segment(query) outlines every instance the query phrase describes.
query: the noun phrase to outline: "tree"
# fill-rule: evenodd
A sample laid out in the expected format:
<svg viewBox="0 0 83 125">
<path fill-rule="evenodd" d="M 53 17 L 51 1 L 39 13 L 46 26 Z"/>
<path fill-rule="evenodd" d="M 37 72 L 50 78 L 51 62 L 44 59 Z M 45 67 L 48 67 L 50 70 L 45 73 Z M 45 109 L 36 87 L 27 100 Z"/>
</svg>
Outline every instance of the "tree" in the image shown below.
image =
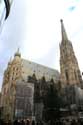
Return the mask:
<svg viewBox="0 0 83 125">
<path fill-rule="evenodd" d="M 48 89 L 47 93 L 43 100 L 44 104 L 43 117 L 45 121 L 54 120 L 60 117 L 60 108 L 61 108 L 63 103 L 61 98 L 58 93 L 58 91 L 55 86 L 54 84 L 51 84 L 49 88 Z"/>
</svg>

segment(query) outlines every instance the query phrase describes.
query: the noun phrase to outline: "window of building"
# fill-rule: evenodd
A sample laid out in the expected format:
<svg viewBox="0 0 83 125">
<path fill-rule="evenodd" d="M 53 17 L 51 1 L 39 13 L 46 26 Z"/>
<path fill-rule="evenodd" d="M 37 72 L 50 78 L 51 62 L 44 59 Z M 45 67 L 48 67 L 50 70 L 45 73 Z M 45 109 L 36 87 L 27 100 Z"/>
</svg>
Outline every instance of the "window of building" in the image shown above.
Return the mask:
<svg viewBox="0 0 83 125">
<path fill-rule="evenodd" d="M 75 71 L 74 70 L 75 79 L 77 79 L 77 75 Z"/>
<path fill-rule="evenodd" d="M 69 81 L 68 71 L 66 69 L 65 72 L 66 80 Z"/>
<path fill-rule="evenodd" d="M 15 67 L 13 67 L 13 70 L 15 70 Z"/>
</svg>

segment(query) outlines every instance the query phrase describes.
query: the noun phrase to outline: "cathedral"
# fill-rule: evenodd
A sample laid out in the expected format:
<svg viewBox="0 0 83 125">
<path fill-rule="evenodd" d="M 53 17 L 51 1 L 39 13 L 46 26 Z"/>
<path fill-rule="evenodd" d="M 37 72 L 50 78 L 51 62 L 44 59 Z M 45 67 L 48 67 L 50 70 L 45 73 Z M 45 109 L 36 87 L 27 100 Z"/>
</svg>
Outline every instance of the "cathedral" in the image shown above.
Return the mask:
<svg viewBox="0 0 83 125">
<path fill-rule="evenodd" d="M 1 105 L 3 108 L 3 115 L 2 113 L 3 118 L 12 120 L 15 118 L 29 118 L 38 120 L 42 119 L 42 114 L 43 106 L 44 106 L 42 101 L 41 96 L 45 94 L 49 85 L 53 83 L 54 83 L 57 87 L 59 82 L 61 85 L 61 89 L 62 87 L 64 91 L 63 94 L 65 92 L 65 88 L 67 88 L 70 94 L 68 97 L 72 98 L 72 104 L 74 99 L 72 94 L 73 94 L 72 90 L 73 86 L 78 87 L 81 89 L 82 89 L 82 83 L 83 85 L 81 73 L 79 67 L 77 59 L 75 55 L 71 41 L 69 40 L 64 27 L 63 20 L 61 20 L 61 31 L 62 39 L 60 45 L 60 73 L 56 70 L 50 68 L 21 58 L 21 54 L 18 49 L 14 56 L 13 60 L 10 59 L 10 60 L 6 69 L 4 72 L 3 82 L 2 86 L 1 97 Z M 76 89 L 75 89 L 76 91 L 78 90 Z"/>
</svg>

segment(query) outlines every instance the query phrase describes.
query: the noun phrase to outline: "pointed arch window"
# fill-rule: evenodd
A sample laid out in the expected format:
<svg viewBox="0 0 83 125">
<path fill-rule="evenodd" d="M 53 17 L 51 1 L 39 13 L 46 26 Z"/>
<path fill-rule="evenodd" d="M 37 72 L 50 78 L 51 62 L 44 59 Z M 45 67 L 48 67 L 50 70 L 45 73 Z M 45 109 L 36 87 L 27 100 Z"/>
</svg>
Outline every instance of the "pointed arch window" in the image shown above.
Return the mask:
<svg viewBox="0 0 83 125">
<path fill-rule="evenodd" d="M 77 75 L 75 69 L 74 71 L 75 79 L 77 79 Z"/>
<path fill-rule="evenodd" d="M 65 69 L 65 74 L 67 82 L 69 81 L 68 71 L 66 70 Z"/>
</svg>

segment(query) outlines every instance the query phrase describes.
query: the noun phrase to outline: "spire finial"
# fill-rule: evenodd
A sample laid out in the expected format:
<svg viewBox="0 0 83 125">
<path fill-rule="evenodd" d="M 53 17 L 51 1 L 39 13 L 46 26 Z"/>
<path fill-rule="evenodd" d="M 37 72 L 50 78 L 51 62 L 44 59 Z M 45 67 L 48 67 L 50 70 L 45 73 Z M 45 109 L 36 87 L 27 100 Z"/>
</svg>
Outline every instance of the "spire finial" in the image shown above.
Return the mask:
<svg viewBox="0 0 83 125">
<path fill-rule="evenodd" d="M 18 46 L 17 53 L 16 51 L 15 56 L 17 56 L 21 57 L 21 55 L 19 51 L 19 47 Z"/>
<path fill-rule="evenodd" d="M 17 52 L 19 53 L 20 50 L 18 46 Z"/>
<path fill-rule="evenodd" d="M 61 24 L 61 31 L 62 37 L 62 41 L 67 40 L 68 40 L 68 39 L 65 28 L 63 23 L 63 19 L 60 20 Z"/>
<path fill-rule="evenodd" d="M 10 65 L 12 61 L 12 57 L 10 57 L 10 61 L 9 59 L 8 65 Z"/>
<path fill-rule="evenodd" d="M 12 61 L 12 57 L 10 57 L 10 63 Z"/>
<path fill-rule="evenodd" d="M 63 21 L 63 19 L 60 19 L 61 24 Z"/>
</svg>

